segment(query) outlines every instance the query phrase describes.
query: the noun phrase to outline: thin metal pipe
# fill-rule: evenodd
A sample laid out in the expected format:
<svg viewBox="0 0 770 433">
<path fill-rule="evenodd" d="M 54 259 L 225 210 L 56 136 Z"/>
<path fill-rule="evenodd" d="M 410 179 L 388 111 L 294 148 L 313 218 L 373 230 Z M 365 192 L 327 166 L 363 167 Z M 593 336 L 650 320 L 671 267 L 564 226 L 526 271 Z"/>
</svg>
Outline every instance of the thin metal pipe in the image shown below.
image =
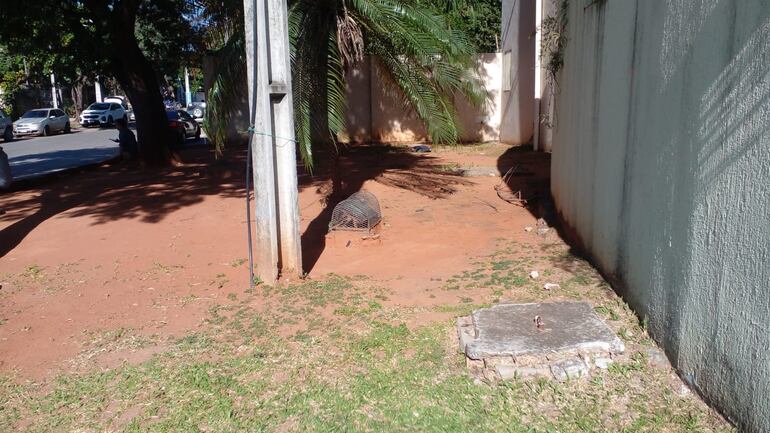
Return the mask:
<svg viewBox="0 0 770 433">
<path fill-rule="evenodd" d="M 257 85 L 257 70 L 258 66 L 256 33 L 257 29 L 256 15 L 251 24 L 254 37 L 254 50 L 252 58 L 254 71 L 253 78 L 253 91 L 251 108 L 252 108 L 251 114 L 247 155 L 246 174 L 246 211 L 248 235 L 247 234 L 249 267 L 249 287 L 253 289 L 255 286 L 254 270 L 253 247 L 250 199 L 251 188 L 252 166 L 252 152 L 254 131 L 256 120 L 256 106 L 258 86 Z M 256 0 L 251 0 L 253 10 L 255 14 L 257 9 Z"/>
<path fill-rule="evenodd" d="M 251 151 L 252 146 L 251 137 L 252 133 L 250 131 L 249 136 L 250 136 L 248 145 L 246 169 L 246 207 L 247 233 L 248 250 L 249 270 L 249 287 L 253 289 L 255 284 L 254 277 L 253 243 L 252 236 L 251 211 L 250 204 L 251 185 L 250 178 L 252 176 L 251 169 Z"/>
</svg>

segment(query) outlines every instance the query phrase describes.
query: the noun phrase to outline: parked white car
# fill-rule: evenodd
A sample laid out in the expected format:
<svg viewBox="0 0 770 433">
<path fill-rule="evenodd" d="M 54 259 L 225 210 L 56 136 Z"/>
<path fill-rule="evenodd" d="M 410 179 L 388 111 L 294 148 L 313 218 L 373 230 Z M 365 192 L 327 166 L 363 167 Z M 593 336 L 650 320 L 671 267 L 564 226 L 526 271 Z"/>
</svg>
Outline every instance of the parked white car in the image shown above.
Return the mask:
<svg viewBox="0 0 770 433">
<path fill-rule="evenodd" d="M 86 127 L 94 125 L 98 125 L 102 126 L 107 125 L 113 125 L 115 120 L 120 119 L 128 119 L 125 108 L 121 104 L 114 102 L 104 102 L 102 103 L 94 103 L 81 113 L 79 121 L 82 126 Z"/>
<path fill-rule="evenodd" d="M 69 133 L 71 129 L 69 117 L 60 109 L 48 108 L 42 108 L 28 111 L 21 116 L 17 121 L 13 123 L 13 132 L 15 136 L 30 135 L 37 135 L 46 136 L 58 131 Z"/>
<path fill-rule="evenodd" d="M 130 105 L 127 98 L 123 96 L 115 95 L 117 96 L 108 96 L 104 98 L 103 102 L 114 102 L 119 104 L 123 106 L 126 111 L 127 118 L 129 122 L 135 122 L 135 115 L 133 109 Z"/>
<path fill-rule="evenodd" d="M 8 116 L 0 109 L 0 134 L 6 142 L 13 140 L 13 130 L 12 119 Z"/>
<path fill-rule="evenodd" d="M 117 95 L 111 95 L 113 96 L 108 96 L 104 97 L 102 102 L 112 102 L 117 103 L 121 105 L 126 109 L 128 106 L 126 97 Z"/>
</svg>

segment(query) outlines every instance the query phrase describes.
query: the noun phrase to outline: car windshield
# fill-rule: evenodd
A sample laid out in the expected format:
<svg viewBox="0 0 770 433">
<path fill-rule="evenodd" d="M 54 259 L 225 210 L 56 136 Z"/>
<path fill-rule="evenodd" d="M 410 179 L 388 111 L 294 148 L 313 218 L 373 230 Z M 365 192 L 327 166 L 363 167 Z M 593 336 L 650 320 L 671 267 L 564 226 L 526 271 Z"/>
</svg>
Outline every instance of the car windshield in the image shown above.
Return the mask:
<svg viewBox="0 0 770 433">
<path fill-rule="evenodd" d="M 168 111 L 166 112 L 168 120 L 177 120 L 179 119 L 179 115 L 177 112 L 173 111 Z"/>
<path fill-rule="evenodd" d="M 32 110 L 25 113 L 20 117 L 24 118 L 43 118 L 47 117 L 47 110 Z"/>
<path fill-rule="evenodd" d="M 88 110 L 108 110 L 110 106 L 110 104 L 102 103 L 93 103 L 95 104 L 91 104 L 88 108 Z"/>
</svg>

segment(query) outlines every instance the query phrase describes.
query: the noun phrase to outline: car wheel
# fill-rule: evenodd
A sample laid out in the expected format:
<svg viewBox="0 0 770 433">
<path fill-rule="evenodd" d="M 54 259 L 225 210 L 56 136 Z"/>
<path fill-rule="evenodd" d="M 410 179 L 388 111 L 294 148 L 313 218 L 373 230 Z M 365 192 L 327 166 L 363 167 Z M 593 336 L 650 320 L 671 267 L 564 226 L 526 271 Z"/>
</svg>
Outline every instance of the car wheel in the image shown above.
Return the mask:
<svg viewBox="0 0 770 433">
<path fill-rule="evenodd" d="M 64 133 L 67 134 L 71 132 L 71 126 L 69 122 L 67 122 L 63 130 Z"/>
<path fill-rule="evenodd" d="M 13 132 L 11 126 L 7 126 L 5 130 L 3 136 L 5 142 L 7 142 L 12 141 L 14 137 Z"/>
<path fill-rule="evenodd" d="M 200 139 L 201 135 L 201 128 L 198 126 L 196 129 L 195 137 L 196 139 Z"/>
<path fill-rule="evenodd" d="M 111 116 L 108 117 L 108 121 L 107 123 L 110 127 L 114 126 L 114 118 Z"/>
<path fill-rule="evenodd" d="M 195 108 L 192 113 L 194 117 L 199 118 L 203 117 L 203 113 L 202 109 L 198 108 Z"/>
<path fill-rule="evenodd" d="M 43 129 L 42 133 L 40 134 L 43 136 L 50 136 L 51 134 L 50 128 L 47 124 Z"/>
</svg>

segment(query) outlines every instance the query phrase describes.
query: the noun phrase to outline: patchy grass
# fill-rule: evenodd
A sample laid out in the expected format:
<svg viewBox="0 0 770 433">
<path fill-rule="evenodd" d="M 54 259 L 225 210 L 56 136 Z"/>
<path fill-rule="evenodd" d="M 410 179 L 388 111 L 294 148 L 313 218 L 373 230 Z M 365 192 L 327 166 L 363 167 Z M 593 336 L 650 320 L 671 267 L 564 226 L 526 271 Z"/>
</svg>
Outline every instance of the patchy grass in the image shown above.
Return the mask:
<svg viewBox="0 0 770 433">
<path fill-rule="evenodd" d="M 559 383 L 543 380 L 482 383 L 467 375 L 462 354 L 457 353 L 452 317 L 414 328 L 405 324 L 425 311 L 387 305 L 388 292 L 363 279 L 330 275 L 326 279 L 285 286 L 260 286 L 256 293 L 228 297 L 229 304 L 211 307 L 208 320 L 200 331 L 170 343 L 167 350 L 140 364 L 61 376 L 45 387 L 32 383 L 20 384 L 8 377 L 0 377 L 0 431 L 99 431 L 154 432 L 328 431 L 511 432 L 675 432 L 732 431 L 697 398 L 678 395 L 679 384 L 670 371 L 650 368 L 641 348 L 649 342 L 643 329 L 621 301 L 594 281 L 595 276 L 579 265 L 574 273 L 551 265 L 552 274 L 566 293 L 556 294 L 539 290 L 541 281 L 519 280 L 533 264 L 517 258 L 516 245 L 478 263 L 478 269 L 456 276 L 451 284 L 480 283 L 473 297 L 460 289 L 460 305 L 440 305 L 432 310 L 459 316 L 485 305 L 499 290 L 507 297 L 525 301 L 563 296 L 587 298 L 614 329 L 625 329 L 630 353 L 605 371 L 598 371 L 588 380 Z M 132 330 L 124 329 L 93 336 L 92 348 L 135 344 Z M 587 277 L 566 284 L 578 275 Z M 549 254 L 542 263 L 551 263 Z"/>
<path fill-rule="evenodd" d="M 37 265 L 31 265 L 26 267 L 24 271 L 22 272 L 22 276 L 35 280 L 39 280 L 43 278 L 43 268 Z"/>
<path fill-rule="evenodd" d="M 210 286 L 216 286 L 217 289 L 220 289 L 224 287 L 229 281 L 225 273 L 218 273 L 209 283 Z"/>
<path fill-rule="evenodd" d="M 446 164 L 443 164 L 438 167 L 438 170 L 442 172 L 451 173 L 457 173 L 460 169 L 460 165 L 456 163 L 450 163 Z"/>
</svg>

